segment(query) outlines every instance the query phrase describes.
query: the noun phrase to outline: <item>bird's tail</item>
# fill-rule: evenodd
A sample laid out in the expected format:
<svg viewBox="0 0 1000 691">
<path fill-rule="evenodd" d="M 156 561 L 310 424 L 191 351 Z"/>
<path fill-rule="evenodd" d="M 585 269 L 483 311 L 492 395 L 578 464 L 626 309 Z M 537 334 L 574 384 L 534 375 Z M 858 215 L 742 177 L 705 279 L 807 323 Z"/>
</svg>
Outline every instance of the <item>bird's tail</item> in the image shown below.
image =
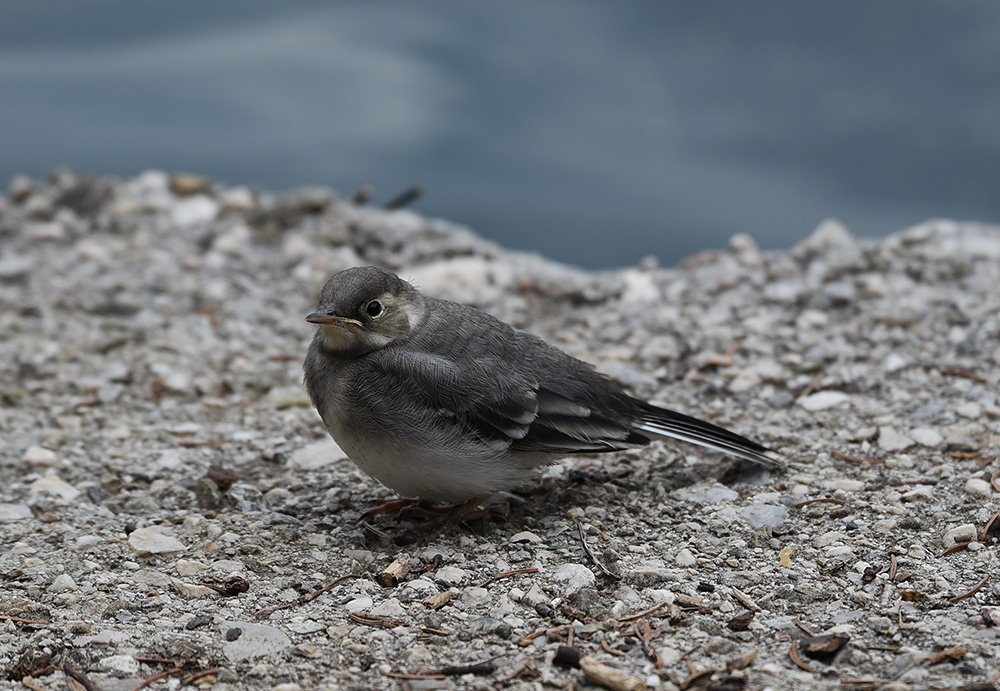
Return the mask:
<svg viewBox="0 0 1000 691">
<path fill-rule="evenodd" d="M 756 442 L 723 428 L 693 417 L 648 404 L 643 404 L 636 430 L 660 438 L 672 438 L 724 452 L 772 468 L 783 468 L 786 462 L 774 451 Z"/>
</svg>

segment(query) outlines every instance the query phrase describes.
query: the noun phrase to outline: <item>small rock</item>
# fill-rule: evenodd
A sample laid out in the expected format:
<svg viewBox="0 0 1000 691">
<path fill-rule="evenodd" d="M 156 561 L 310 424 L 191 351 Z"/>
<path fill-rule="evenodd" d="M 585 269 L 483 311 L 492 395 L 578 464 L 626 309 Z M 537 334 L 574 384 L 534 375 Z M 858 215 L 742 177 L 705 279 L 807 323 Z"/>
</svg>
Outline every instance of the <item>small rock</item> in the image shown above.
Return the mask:
<svg viewBox="0 0 1000 691">
<path fill-rule="evenodd" d="M 178 226 L 185 227 L 209 222 L 217 216 L 219 209 L 219 204 L 211 198 L 200 193 L 192 196 L 178 200 L 171 208 L 171 220 Z"/>
<path fill-rule="evenodd" d="M 7 522 L 31 518 L 33 515 L 30 507 L 24 504 L 0 503 L 0 522 Z"/>
<path fill-rule="evenodd" d="M 124 676 L 130 677 L 134 677 L 138 675 L 140 670 L 139 662 L 133 657 L 128 655 L 114 655 L 100 659 L 99 665 L 103 670 L 111 671 Z"/>
<path fill-rule="evenodd" d="M 381 617 L 389 619 L 400 619 L 406 616 L 406 611 L 397 599 L 393 598 L 389 598 L 370 609 L 369 614 L 374 617 Z"/>
<path fill-rule="evenodd" d="M 72 486 L 55 476 L 46 476 L 35 481 L 29 487 L 29 493 L 34 497 L 41 495 L 47 495 L 59 498 L 67 502 L 73 501 L 80 496 L 81 492 Z"/>
<path fill-rule="evenodd" d="M 62 592 L 76 589 L 76 584 L 73 578 L 68 574 L 63 573 L 56 577 L 50 585 L 47 591 L 55 593 Z"/>
<path fill-rule="evenodd" d="M 976 539 L 978 535 L 976 526 L 972 524 L 964 524 L 952 528 L 946 531 L 942 538 L 942 543 L 945 549 L 949 548 L 960 542 L 969 542 Z"/>
<path fill-rule="evenodd" d="M 878 444 L 881 449 L 888 452 L 899 451 L 914 445 L 914 441 L 910 438 L 899 433 L 892 427 L 885 426 L 879 428 Z"/>
<path fill-rule="evenodd" d="M 909 436 L 917 443 L 923 446 L 932 448 L 941 444 L 943 440 L 943 436 L 933 429 L 923 427 L 914 429 L 909 432 Z"/>
<path fill-rule="evenodd" d="M 456 567 L 448 566 L 444 566 L 434 571 L 434 578 L 440 582 L 449 585 L 458 585 L 469 580 L 469 574 L 464 570 Z"/>
<path fill-rule="evenodd" d="M 288 648 L 291 644 L 291 640 L 280 630 L 274 627 L 246 622 L 227 622 L 221 624 L 220 629 L 223 634 L 233 629 L 239 629 L 243 632 L 237 639 L 226 643 L 223 647 L 223 653 L 232 662 L 274 654 Z"/>
<path fill-rule="evenodd" d="M 342 449 L 330 438 L 309 444 L 296 450 L 290 455 L 288 464 L 290 468 L 304 470 L 317 470 L 321 468 L 341 461 L 347 458 Z"/>
<path fill-rule="evenodd" d="M 552 577 L 557 581 L 565 582 L 567 587 L 565 595 L 569 595 L 584 587 L 592 586 L 596 581 L 596 575 L 587 567 L 581 564 L 570 563 L 566 563 L 557 568 Z"/>
<path fill-rule="evenodd" d="M 165 526 L 151 526 L 133 531 L 128 538 L 129 545 L 136 552 L 140 554 L 156 554 L 183 551 L 187 549 L 185 545 L 175 537 L 171 529 Z"/>
<path fill-rule="evenodd" d="M 517 533 L 510 538 L 510 542 L 515 543 L 522 542 L 526 542 L 538 544 L 543 541 L 541 537 L 529 531 L 522 531 Z"/>
<path fill-rule="evenodd" d="M 474 605 L 482 605 L 490 603 L 490 596 L 489 591 L 484 588 L 476 587 L 467 587 L 462 592 L 462 598 L 463 602 Z"/>
<path fill-rule="evenodd" d="M 742 518 L 755 529 L 759 529 L 767 526 L 774 530 L 780 529 L 788 517 L 788 510 L 783 506 L 771 504 L 756 504 L 744 508 L 741 513 Z"/>
<path fill-rule="evenodd" d="M 968 402 L 957 406 L 956 405 L 955 411 L 957 414 L 968 419 L 978 419 L 982 414 L 982 409 L 980 405 L 974 402 Z"/>
<path fill-rule="evenodd" d="M 58 459 L 55 453 L 40 446 L 31 446 L 25 452 L 21 459 L 27 464 L 34 466 L 44 467 L 51 466 Z"/>
<path fill-rule="evenodd" d="M 687 548 L 683 548 L 676 554 L 675 561 L 679 566 L 686 567 L 691 567 L 697 564 L 696 556 Z"/>
<path fill-rule="evenodd" d="M 480 617 L 470 622 L 468 631 L 474 636 L 477 637 L 489 634 L 495 635 L 501 638 L 509 638 L 513 631 L 512 627 L 504 622 L 488 617 Z"/>
<path fill-rule="evenodd" d="M 834 391 L 821 391 L 802 398 L 798 399 L 798 403 L 801 407 L 810 412 L 816 412 L 829 409 L 841 405 L 850 403 L 850 396 L 842 392 Z"/>
<path fill-rule="evenodd" d="M 989 497 L 992 492 L 992 488 L 989 482 L 985 480 L 976 478 L 970 478 L 966 483 L 964 488 L 966 492 L 985 497 Z"/>
</svg>

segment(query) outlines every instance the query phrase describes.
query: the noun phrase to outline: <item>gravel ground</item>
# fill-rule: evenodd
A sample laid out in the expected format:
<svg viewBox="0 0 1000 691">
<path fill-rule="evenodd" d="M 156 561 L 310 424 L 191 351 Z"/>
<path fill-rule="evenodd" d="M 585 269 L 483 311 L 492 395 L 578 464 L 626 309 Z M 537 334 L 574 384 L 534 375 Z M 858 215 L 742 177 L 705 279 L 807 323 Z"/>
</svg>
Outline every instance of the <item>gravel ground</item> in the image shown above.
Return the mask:
<svg viewBox="0 0 1000 691">
<path fill-rule="evenodd" d="M 590 675 L 596 660 L 632 679 L 626 688 L 992 688 L 1000 671 L 1000 519 L 988 526 L 1000 507 L 1000 228 L 933 221 L 876 242 L 856 240 L 837 222 L 827 221 L 790 252 L 761 252 L 747 235 L 665 270 L 650 259 L 637 267 L 593 274 L 500 248 L 449 222 L 354 205 L 321 188 L 276 195 L 152 171 L 129 181 L 59 173 L 42 182 L 16 178 L 0 203 L 0 605 L 0 688 L 65 689 L 64 664 L 82 687 L 129 691 L 156 674 L 152 689 L 197 684 L 213 689 L 596 689 L 580 669 L 553 664 L 559 645 L 578 647 Z M 428 546 L 398 547 L 384 537 L 400 524 L 394 515 L 359 523 L 361 512 L 391 494 L 354 467 L 328 438 L 301 385 L 301 363 L 314 327 L 303 322 L 327 276 L 342 268 L 367 262 L 398 270 L 430 294 L 475 304 L 592 362 L 637 395 L 729 426 L 782 452 L 791 465 L 774 475 L 686 445 L 658 444 L 636 452 L 566 459 L 510 497 L 508 513 L 456 529 Z"/>
</svg>

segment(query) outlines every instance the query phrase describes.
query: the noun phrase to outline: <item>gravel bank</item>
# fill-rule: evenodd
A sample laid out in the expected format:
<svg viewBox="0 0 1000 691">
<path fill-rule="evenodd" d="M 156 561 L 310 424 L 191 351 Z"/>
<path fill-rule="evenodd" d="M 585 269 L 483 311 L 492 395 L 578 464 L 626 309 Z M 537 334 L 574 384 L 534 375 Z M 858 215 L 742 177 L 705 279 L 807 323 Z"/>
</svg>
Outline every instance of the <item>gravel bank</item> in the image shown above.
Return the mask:
<svg viewBox="0 0 1000 691">
<path fill-rule="evenodd" d="M 1000 518 L 985 532 L 1000 507 L 1000 228 L 936 220 L 876 242 L 858 240 L 828 221 L 790 252 L 761 252 L 746 235 L 667 270 L 655 264 L 592 274 L 497 247 L 448 222 L 353 205 L 320 188 L 276 195 L 152 172 L 127 181 L 60 173 L 45 181 L 15 179 L 0 204 L 0 658 L 10 690 L 32 669 L 26 651 L 74 666 L 101 690 L 124 690 L 179 667 L 152 688 L 211 682 L 210 689 L 497 689 L 589 688 L 582 671 L 552 664 L 556 649 L 566 643 L 652 688 L 816 688 L 847 680 L 846 688 L 922 689 L 984 684 L 1000 672 Z M 429 546 L 399 548 L 358 523 L 360 513 L 388 493 L 357 470 L 327 437 L 301 386 L 301 363 L 313 329 L 303 321 L 329 274 L 363 262 L 398 270 L 430 294 L 473 303 L 592 362 L 639 396 L 715 420 L 785 453 L 790 471 L 772 476 L 689 446 L 659 444 L 639 452 L 567 459 L 520 492 L 507 517 L 453 532 Z M 38 664 L 32 685 L 64 689 L 64 674 Z M 391 532 L 396 520 L 382 516 L 373 527 Z"/>
</svg>

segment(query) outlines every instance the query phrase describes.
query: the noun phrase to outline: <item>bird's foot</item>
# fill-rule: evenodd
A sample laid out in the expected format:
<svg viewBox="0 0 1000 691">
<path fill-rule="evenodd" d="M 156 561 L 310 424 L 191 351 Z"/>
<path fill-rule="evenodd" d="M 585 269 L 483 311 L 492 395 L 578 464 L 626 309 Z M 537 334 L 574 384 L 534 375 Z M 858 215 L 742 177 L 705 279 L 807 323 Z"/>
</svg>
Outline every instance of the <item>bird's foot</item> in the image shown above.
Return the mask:
<svg viewBox="0 0 1000 691">
<path fill-rule="evenodd" d="M 476 521 L 497 520 L 504 522 L 507 516 L 506 503 L 481 506 L 482 500 L 475 499 L 460 505 L 436 505 L 420 500 L 395 500 L 383 502 L 362 514 L 362 522 L 374 516 L 391 511 L 398 511 L 398 517 L 403 521 L 391 539 L 398 546 L 404 546 L 416 543 L 429 544 L 455 526 Z"/>
</svg>

